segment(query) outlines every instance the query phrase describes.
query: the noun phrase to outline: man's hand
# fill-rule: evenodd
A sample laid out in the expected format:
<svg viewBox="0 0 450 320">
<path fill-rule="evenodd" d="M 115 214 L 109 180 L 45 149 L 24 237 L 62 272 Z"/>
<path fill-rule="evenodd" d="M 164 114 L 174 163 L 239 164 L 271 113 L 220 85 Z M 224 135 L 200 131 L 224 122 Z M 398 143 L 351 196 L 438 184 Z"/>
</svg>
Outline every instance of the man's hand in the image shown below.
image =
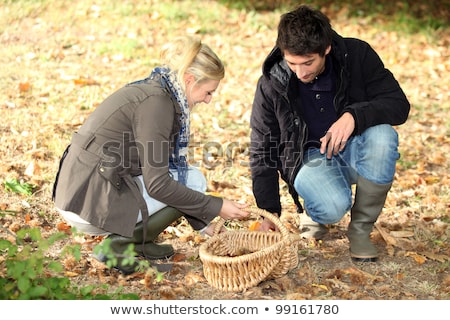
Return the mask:
<svg viewBox="0 0 450 320">
<path fill-rule="evenodd" d="M 322 154 L 327 153 L 327 158 L 331 159 L 333 155 L 337 155 L 340 151 L 344 150 L 347 141 L 353 132 L 355 128 L 355 122 L 353 117 L 350 113 L 346 112 L 329 128 L 325 136 L 320 139 L 321 145 L 320 151 Z"/>
<path fill-rule="evenodd" d="M 267 218 L 264 218 L 264 219 L 260 226 L 258 230 L 261 231 L 279 231 L 278 229 L 272 221 Z M 272 213 L 276 216 L 278 217 L 280 216 L 276 213 Z"/>
</svg>

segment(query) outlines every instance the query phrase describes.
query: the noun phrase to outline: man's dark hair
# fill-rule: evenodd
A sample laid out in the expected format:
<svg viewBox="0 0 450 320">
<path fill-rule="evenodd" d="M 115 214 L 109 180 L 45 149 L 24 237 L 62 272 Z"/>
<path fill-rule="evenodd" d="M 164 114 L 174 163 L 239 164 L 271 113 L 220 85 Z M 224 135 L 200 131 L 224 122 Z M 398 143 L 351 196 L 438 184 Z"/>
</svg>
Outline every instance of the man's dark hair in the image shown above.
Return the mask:
<svg viewBox="0 0 450 320">
<path fill-rule="evenodd" d="M 331 44 L 333 31 L 328 17 L 318 10 L 315 10 L 306 5 L 302 5 L 296 9 L 282 15 L 278 27 L 278 36 L 276 42 L 277 47 L 279 47 L 283 53 L 286 51 L 293 55 L 304 55 L 317 53 L 323 57 L 327 48 Z"/>
</svg>

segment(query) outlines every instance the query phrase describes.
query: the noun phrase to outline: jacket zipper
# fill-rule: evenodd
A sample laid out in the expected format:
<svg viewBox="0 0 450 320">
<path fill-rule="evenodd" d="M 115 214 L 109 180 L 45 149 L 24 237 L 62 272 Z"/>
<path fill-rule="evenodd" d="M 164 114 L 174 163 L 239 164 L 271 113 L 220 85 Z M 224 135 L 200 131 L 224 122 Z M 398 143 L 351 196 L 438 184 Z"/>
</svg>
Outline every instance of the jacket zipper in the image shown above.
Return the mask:
<svg viewBox="0 0 450 320">
<path fill-rule="evenodd" d="M 340 80 L 339 87 L 333 100 L 336 112 L 339 108 L 339 104 L 345 99 L 342 97 L 345 97 L 344 90 L 344 71 L 346 68 L 347 62 L 347 58 L 348 54 L 346 52 L 344 55 L 344 66 L 341 67 L 339 77 L 340 75 Z M 338 103 L 338 99 L 339 97 L 339 101 Z"/>
<path fill-rule="evenodd" d="M 295 162 L 294 167 L 294 168 L 291 173 L 289 179 L 289 183 L 292 185 L 294 185 L 294 181 L 296 174 L 298 171 L 300 167 L 302 161 L 303 155 L 303 149 L 305 142 L 306 133 L 307 129 L 305 125 L 304 124 L 302 131 L 302 139 L 300 144 L 301 146 L 299 149 L 299 155 Z"/>
</svg>

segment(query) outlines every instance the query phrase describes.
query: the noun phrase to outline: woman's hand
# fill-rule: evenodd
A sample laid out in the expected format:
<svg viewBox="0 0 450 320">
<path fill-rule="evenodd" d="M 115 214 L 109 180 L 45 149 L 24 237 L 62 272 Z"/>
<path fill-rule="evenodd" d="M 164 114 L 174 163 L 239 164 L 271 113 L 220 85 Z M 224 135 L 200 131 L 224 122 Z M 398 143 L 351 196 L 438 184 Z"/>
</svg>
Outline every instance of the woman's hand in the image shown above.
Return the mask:
<svg viewBox="0 0 450 320">
<path fill-rule="evenodd" d="M 242 211 L 249 205 L 233 202 L 229 200 L 223 199 L 223 202 L 221 210 L 219 213 L 220 217 L 226 220 L 237 219 L 241 219 L 247 217 L 250 213 L 246 211 Z M 217 224 L 213 222 L 208 224 L 203 233 L 209 236 L 213 236 Z M 227 231 L 223 225 L 219 233 Z"/>
<path fill-rule="evenodd" d="M 249 206 L 246 204 L 237 203 L 226 199 L 223 199 L 223 204 L 220 212 L 219 213 L 220 217 L 221 217 L 226 220 L 237 219 L 241 219 L 247 217 L 250 213 L 244 210 L 242 210 Z"/>
</svg>

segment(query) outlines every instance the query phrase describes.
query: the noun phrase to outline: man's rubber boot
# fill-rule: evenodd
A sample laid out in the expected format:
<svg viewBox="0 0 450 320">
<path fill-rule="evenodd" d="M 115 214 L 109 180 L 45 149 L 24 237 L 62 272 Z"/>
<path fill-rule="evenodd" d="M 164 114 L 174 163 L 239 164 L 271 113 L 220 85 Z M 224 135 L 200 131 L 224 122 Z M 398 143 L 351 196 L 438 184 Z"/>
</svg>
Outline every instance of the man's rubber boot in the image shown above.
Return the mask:
<svg viewBox="0 0 450 320">
<path fill-rule="evenodd" d="M 125 274 L 130 274 L 136 271 L 138 263 L 137 261 L 133 264 L 124 264 L 124 256 L 123 254 L 130 244 L 134 244 L 134 251 L 139 255 L 151 260 L 170 258 L 174 253 L 173 247 L 170 245 L 161 245 L 154 243 L 154 241 L 162 231 L 163 231 L 173 222 L 182 216 L 182 213 L 172 207 L 165 207 L 150 216 L 149 215 L 146 226 L 146 238 L 144 243 L 144 226 L 143 222 L 139 222 L 136 226 L 132 237 L 126 237 L 116 234 L 112 234 L 107 237 L 111 240 L 110 246 L 117 259 L 117 265 L 114 267 Z M 95 258 L 105 263 L 107 258 L 101 254 Z"/>
<path fill-rule="evenodd" d="M 378 253 L 376 248 L 370 239 L 370 235 L 373 229 L 374 224 L 377 220 L 384 206 L 386 200 L 387 194 L 393 183 L 385 184 L 376 184 L 360 176 L 357 182 L 354 205 L 351 210 L 351 221 L 349 225 L 347 235 L 350 242 L 350 254 L 353 261 L 358 262 L 375 262 L 378 258 Z"/>
<path fill-rule="evenodd" d="M 328 230 L 326 226 L 322 224 L 320 224 L 312 220 L 312 218 L 305 212 L 301 214 L 300 215 L 300 235 L 302 238 L 309 239 L 313 238 L 317 240 L 323 239 L 328 232 Z"/>
</svg>

